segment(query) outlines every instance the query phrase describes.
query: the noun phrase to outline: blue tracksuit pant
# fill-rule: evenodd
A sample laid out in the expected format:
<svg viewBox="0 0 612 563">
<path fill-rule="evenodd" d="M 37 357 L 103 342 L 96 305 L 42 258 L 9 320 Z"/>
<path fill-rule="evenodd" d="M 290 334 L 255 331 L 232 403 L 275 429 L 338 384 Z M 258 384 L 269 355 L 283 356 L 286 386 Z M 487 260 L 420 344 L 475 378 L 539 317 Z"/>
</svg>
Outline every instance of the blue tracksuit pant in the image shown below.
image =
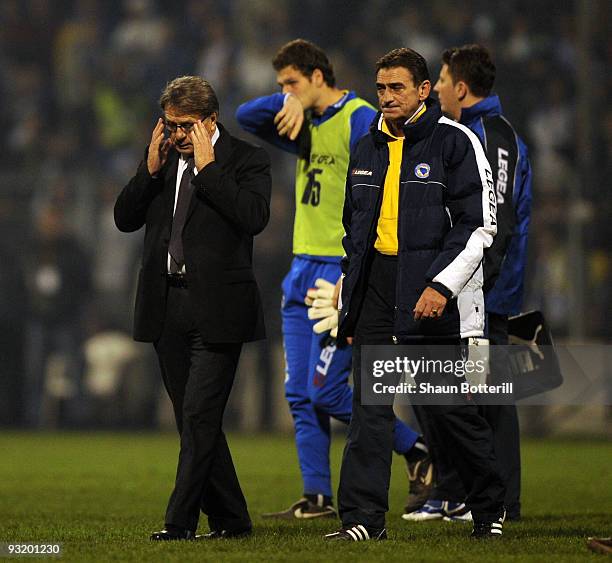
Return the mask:
<svg viewBox="0 0 612 563">
<path fill-rule="evenodd" d="M 346 424 L 350 421 L 352 406 L 352 389 L 348 384 L 351 367 L 352 347 L 340 349 L 333 345 L 321 348 L 322 336 L 314 333 L 312 327 L 316 321 L 309 320 L 304 299 L 309 288 L 314 288 L 316 278 L 323 278 L 332 283 L 336 283 L 341 274 L 339 259 L 325 258 L 320 259 L 296 256 L 282 286 L 283 292 L 282 315 L 286 369 L 285 392 L 294 421 L 298 456 L 303 480 L 305 494 L 322 494 L 332 497 L 329 453 L 330 441 L 330 416 Z M 402 455 L 410 450 L 418 437 L 418 433 L 396 418 L 394 429 L 394 450 Z"/>
</svg>

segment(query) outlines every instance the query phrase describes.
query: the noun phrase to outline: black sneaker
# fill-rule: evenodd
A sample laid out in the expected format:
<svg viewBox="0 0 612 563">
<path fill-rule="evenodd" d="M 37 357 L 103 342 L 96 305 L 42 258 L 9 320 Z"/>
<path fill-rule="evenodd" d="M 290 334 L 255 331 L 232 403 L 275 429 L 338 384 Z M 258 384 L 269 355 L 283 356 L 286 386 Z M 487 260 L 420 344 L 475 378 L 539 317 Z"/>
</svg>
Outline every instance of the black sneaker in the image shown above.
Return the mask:
<svg viewBox="0 0 612 563">
<path fill-rule="evenodd" d="M 319 495 L 316 503 L 304 497 L 295 502 L 287 509 L 279 512 L 267 513 L 262 514 L 262 518 L 275 519 L 283 519 L 287 520 L 300 519 L 337 518 L 337 513 L 332 504 L 325 504 L 323 495 Z"/>
<path fill-rule="evenodd" d="M 150 535 L 150 541 L 190 541 L 195 539 L 195 533 L 191 530 L 179 528 L 171 527 L 166 527 L 169 529 L 163 529 L 159 531 L 155 532 Z"/>
<path fill-rule="evenodd" d="M 404 510 L 404 514 L 409 514 L 414 512 L 421 508 L 429 498 L 433 485 L 433 465 L 431 457 L 428 454 L 419 459 L 413 460 L 407 459 L 407 471 L 409 482 L 409 493 Z"/>
<path fill-rule="evenodd" d="M 324 539 L 331 541 L 363 541 L 370 540 L 379 541 L 388 539 L 387 538 L 386 528 L 376 532 L 372 531 L 368 531 L 365 526 L 359 524 L 347 528 L 343 528 L 336 532 L 324 535 Z"/>
<path fill-rule="evenodd" d="M 504 509 L 502 513 L 497 519 L 490 521 L 481 521 L 474 519 L 473 530 L 471 534 L 472 538 L 480 539 L 489 538 L 497 538 L 502 536 L 503 530 L 503 524 L 505 520 L 506 512 Z"/>
</svg>

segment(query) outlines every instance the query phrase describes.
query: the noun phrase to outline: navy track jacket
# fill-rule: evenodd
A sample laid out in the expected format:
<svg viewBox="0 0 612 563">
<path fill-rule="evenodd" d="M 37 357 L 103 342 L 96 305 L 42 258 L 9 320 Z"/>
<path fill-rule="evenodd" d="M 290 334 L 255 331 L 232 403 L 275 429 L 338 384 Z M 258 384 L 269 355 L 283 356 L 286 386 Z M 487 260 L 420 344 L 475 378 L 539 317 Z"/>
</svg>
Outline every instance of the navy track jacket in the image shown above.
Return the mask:
<svg viewBox="0 0 612 563">
<path fill-rule="evenodd" d="M 497 202 L 498 231 L 493 244 L 485 253 L 485 304 L 487 312 L 505 315 L 520 314 L 524 290 L 524 280 L 527 257 L 527 242 L 532 194 L 531 179 L 531 170 L 526 146 L 508 121 L 503 117 L 501 105 L 498 96 L 492 95 L 468 108 L 462 110 L 460 122 L 468 127 L 477 134 L 485 148 L 491 167 L 496 188 Z"/>
<path fill-rule="evenodd" d="M 444 117 L 437 102 L 429 98 L 427 102 L 428 109 L 418 121 L 403 127 L 405 136 L 400 181 L 398 225 L 398 265 L 394 328 L 395 342 L 410 341 L 422 338 L 482 336 L 484 327 L 483 269 L 482 265 L 484 249 L 491 246 L 496 230 L 496 198 L 491 169 L 478 137 L 466 127 Z M 353 335 L 366 287 L 368 262 L 372 255 L 389 157 L 386 134 L 381 131 L 382 116 L 379 112 L 372 125 L 369 134 L 362 138 L 352 152 L 348 171 L 343 219 L 346 234 L 343 243 L 346 255 L 342 263 L 344 273 L 339 335 L 345 337 Z M 429 285 L 450 299 L 440 319 L 414 320 L 413 310 L 420 295 Z"/>
</svg>

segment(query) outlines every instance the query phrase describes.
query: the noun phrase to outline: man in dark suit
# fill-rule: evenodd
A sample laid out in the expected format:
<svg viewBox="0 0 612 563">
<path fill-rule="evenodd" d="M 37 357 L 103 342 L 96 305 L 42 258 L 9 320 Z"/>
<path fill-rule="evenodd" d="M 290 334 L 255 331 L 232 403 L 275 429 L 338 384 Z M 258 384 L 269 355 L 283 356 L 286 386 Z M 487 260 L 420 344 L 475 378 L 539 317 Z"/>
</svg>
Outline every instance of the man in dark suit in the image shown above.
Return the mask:
<svg viewBox="0 0 612 563">
<path fill-rule="evenodd" d="M 164 529 L 151 535 L 152 540 L 194 539 L 200 511 L 208 515 L 210 530 L 203 538 L 236 537 L 251 534 L 251 522 L 221 425 L 243 342 L 265 338 L 259 291 L 252 272 L 252 237 L 262 231 L 268 222 L 271 185 L 269 158 L 264 150 L 231 136 L 217 120 L 219 107 L 213 88 L 200 77 L 184 76 L 169 82 L 159 100 L 164 116 L 156 124 L 145 157 L 134 176 L 120 194 L 115 205 L 115 222 L 120 231 L 131 232 L 146 226 L 143 258 L 136 297 L 134 339 L 154 343 L 165 385 L 172 402 L 181 442 L 175 487 L 168 503 Z"/>
</svg>

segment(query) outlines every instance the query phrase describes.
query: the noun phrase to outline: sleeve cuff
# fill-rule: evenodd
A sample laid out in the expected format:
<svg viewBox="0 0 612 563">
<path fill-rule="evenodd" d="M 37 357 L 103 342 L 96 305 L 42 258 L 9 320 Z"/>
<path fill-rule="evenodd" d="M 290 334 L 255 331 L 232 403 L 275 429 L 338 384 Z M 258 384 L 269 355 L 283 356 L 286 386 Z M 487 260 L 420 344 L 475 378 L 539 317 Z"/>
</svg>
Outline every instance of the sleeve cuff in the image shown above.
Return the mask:
<svg viewBox="0 0 612 563">
<path fill-rule="evenodd" d="M 137 175 L 146 181 L 155 180 L 159 178 L 159 172 L 155 175 L 151 175 L 148 170 L 147 159 L 145 158 L 140 164 L 137 170 Z"/>
<path fill-rule="evenodd" d="M 429 282 L 426 287 L 430 287 L 433 289 L 437 291 L 449 300 L 453 297 L 453 294 L 451 290 L 446 287 L 446 286 L 439 282 Z"/>
</svg>

